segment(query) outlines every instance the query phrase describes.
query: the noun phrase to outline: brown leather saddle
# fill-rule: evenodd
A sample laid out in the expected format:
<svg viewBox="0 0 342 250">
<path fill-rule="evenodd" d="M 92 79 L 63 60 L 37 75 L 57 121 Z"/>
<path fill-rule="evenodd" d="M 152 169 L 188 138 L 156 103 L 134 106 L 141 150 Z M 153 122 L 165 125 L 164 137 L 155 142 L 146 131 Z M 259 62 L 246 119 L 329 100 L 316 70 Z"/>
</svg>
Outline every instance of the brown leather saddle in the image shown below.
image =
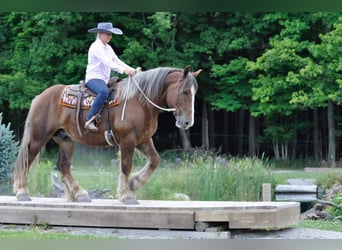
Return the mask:
<svg viewBox="0 0 342 250">
<path fill-rule="evenodd" d="M 68 85 L 64 88 L 60 96 L 59 105 L 70 108 L 76 109 L 76 123 L 79 134 L 82 136 L 82 132 L 80 127 L 81 111 L 84 110 L 89 110 L 94 101 L 96 97 L 96 94 L 86 87 L 85 81 L 81 80 L 80 84 Z M 107 125 L 107 129 L 105 132 L 105 137 L 109 145 L 117 144 L 112 130 L 110 124 L 109 125 L 108 109 L 120 104 L 121 91 L 118 82 L 122 80 L 117 77 L 111 77 L 108 83 L 110 94 L 107 100 L 100 110 L 96 116 L 96 123 L 99 124 L 102 119 L 102 114 L 104 110 L 107 115 L 104 114 Z"/>
<path fill-rule="evenodd" d="M 90 109 L 91 106 L 96 97 L 96 94 L 86 87 L 85 81 L 81 80 L 80 84 L 70 85 L 66 86 L 62 92 L 59 102 L 60 105 L 71 108 L 86 110 Z M 119 104 L 120 102 L 120 95 L 121 91 L 117 83 L 121 80 L 117 77 L 113 77 L 108 81 L 108 86 L 110 90 L 110 94 L 109 97 L 105 103 L 106 107 L 110 108 Z"/>
</svg>

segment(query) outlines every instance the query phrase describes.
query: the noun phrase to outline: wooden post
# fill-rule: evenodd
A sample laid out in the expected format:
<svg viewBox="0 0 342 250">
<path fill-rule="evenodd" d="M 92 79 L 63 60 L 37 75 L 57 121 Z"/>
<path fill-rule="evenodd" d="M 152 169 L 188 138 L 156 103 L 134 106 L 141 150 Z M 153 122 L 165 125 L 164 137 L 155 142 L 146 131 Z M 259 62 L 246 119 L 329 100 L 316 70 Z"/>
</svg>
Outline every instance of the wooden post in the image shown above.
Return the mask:
<svg viewBox="0 0 342 250">
<path fill-rule="evenodd" d="M 262 186 L 262 199 L 264 202 L 268 202 L 271 201 L 271 183 L 263 183 Z"/>
</svg>

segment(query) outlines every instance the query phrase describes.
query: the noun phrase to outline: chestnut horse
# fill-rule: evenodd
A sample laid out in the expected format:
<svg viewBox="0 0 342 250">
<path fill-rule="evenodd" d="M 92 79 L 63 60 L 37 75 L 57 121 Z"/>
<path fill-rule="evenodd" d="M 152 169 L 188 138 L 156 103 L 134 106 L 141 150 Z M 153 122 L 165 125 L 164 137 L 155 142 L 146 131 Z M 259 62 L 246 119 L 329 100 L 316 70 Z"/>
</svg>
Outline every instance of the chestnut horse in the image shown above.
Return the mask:
<svg viewBox="0 0 342 250">
<path fill-rule="evenodd" d="M 108 120 L 114 132 L 116 140 L 121 149 L 121 168 L 117 190 L 117 197 L 120 202 L 127 204 L 134 204 L 138 203 L 133 192 L 142 187 L 148 181 L 160 162 L 160 157 L 155 148 L 152 138 L 157 128 L 157 119 L 160 112 L 160 106 L 171 107 L 176 120 L 176 126 L 186 130 L 194 124 L 194 101 L 198 86 L 196 79 L 201 70 L 191 73 L 188 66 L 183 69 L 161 67 L 138 73 L 132 78 L 126 78 L 118 83 L 122 91 L 121 103 L 117 106 L 110 108 L 108 112 Z M 14 191 L 19 201 L 31 201 L 26 183 L 30 166 L 45 144 L 52 138 L 59 146 L 59 152 L 57 162 L 57 167 L 61 174 L 62 181 L 64 185 L 66 197 L 69 201 L 91 202 L 88 192 L 79 186 L 72 176 L 70 165 L 76 142 L 92 146 L 104 146 L 108 145 L 104 136 L 107 124 L 102 121 L 97 132 L 89 131 L 83 128 L 77 128 L 76 119 L 76 109 L 66 107 L 59 105 L 60 96 L 66 85 L 53 85 L 34 98 L 26 119 L 24 132 L 19 152 L 14 169 Z M 147 163 L 141 170 L 130 177 L 135 147 L 147 158 Z M 80 123 L 84 124 L 86 112 L 82 112 Z"/>
</svg>

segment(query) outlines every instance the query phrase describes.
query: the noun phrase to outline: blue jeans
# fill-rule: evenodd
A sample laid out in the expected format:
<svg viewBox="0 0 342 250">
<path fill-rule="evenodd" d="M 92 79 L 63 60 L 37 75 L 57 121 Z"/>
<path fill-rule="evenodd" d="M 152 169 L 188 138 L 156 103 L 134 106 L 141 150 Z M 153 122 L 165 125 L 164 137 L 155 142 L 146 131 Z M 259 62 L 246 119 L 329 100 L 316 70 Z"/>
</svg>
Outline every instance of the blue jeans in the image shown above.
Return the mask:
<svg viewBox="0 0 342 250">
<path fill-rule="evenodd" d="M 97 113 L 100 109 L 107 99 L 109 95 L 109 89 L 107 85 L 104 80 L 98 79 L 90 79 L 86 84 L 87 87 L 96 94 L 96 97 L 86 117 L 86 121 L 90 120 L 93 116 L 97 114 Z"/>
</svg>

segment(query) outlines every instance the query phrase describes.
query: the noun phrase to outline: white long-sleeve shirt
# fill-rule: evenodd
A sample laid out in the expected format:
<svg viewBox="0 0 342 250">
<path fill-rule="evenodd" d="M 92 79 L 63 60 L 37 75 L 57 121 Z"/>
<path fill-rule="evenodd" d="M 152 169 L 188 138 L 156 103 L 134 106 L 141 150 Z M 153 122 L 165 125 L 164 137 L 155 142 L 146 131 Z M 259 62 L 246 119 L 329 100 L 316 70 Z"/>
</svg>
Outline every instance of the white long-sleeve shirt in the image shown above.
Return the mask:
<svg viewBox="0 0 342 250">
<path fill-rule="evenodd" d="M 110 76 L 111 70 L 115 71 L 121 74 L 123 73 L 125 68 L 131 68 L 129 66 L 119 59 L 112 48 L 109 44 L 104 44 L 100 39 L 96 39 L 91 45 L 88 52 L 88 65 L 87 65 L 85 81 L 87 82 L 91 79 L 101 79 L 108 83 Z"/>
</svg>

